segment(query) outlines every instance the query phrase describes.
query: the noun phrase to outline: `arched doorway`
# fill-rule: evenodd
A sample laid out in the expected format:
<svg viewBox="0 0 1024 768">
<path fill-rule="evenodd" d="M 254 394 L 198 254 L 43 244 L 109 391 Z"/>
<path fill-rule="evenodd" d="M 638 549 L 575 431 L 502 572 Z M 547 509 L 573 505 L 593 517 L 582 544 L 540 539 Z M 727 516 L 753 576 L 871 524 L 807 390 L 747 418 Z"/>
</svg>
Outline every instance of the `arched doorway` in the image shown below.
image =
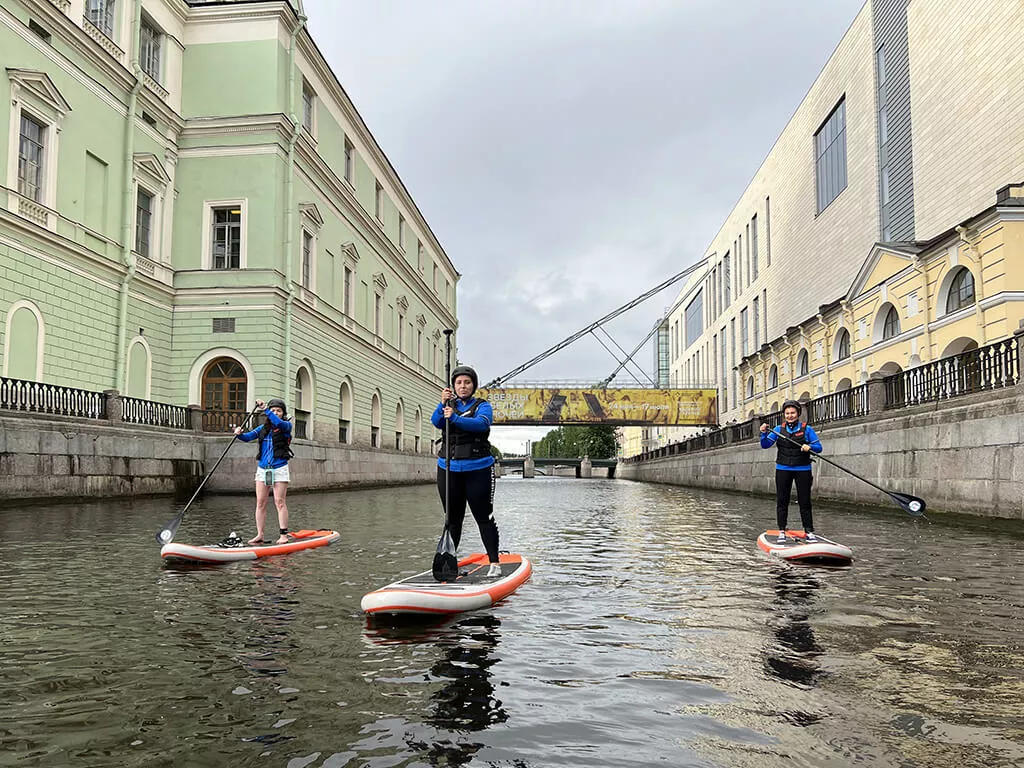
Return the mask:
<svg viewBox="0 0 1024 768">
<path fill-rule="evenodd" d="M 204 430 L 212 432 L 225 432 L 242 423 L 248 414 L 247 395 L 247 378 L 243 366 L 236 360 L 226 357 L 219 357 L 210 362 L 203 371 L 202 380 L 202 401 Z"/>
</svg>

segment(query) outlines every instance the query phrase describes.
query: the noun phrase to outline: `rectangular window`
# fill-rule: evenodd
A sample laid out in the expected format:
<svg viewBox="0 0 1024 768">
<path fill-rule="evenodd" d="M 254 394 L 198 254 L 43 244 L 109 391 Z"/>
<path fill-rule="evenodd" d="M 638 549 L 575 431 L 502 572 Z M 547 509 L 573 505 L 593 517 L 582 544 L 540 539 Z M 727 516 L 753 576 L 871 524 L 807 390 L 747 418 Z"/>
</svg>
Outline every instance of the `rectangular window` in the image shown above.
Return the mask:
<svg viewBox="0 0 1024 768">
<path fill-rule="evenodd" d="M 303 229 L 302 236 L 302 250 L 301 283 L 304 288 L 311 289 L 312 265 L 313 260 L 314 240 L 313 236 L 308 232 Z"/>
<path fill-rule="evenodd" d="M 770 214 L 771 210 L 770 205 L 770 197 L 766 196 L 765 205 L 765 229 L 766 251 L 766 266 L 770 266 L 771 262 L 771 243 L 770 220 Z"/>
<path fill-rule="evenodd" d="M 350 141 L 346 138 L 344 142 L 344 179 L 352 185 L 354 176 L 354 147 Z"/>
<path fill-rule="evenodd" d="M 450 306 L 451 301 L 450 297 L 451 287 L 450 283 L 446 278 L 444 282 L 445 286 L 444 297 L 444 301 L 446 306 Z"/>
<path fill-rule="evenodd" d="M 302 96 L 303 118 L 303 127 L 308 133 L 312 135 L 314 131 L 314 122 L 315 94 L 311 87 L 305 82 L 303 82 Z"/>
<path fill-rule="evenodd" d="M 240 269 L 241 241 L 241 208 L 213 208 L 212 241 L 213 269 Z"/>
<path fill-rule="evenodd" d="M 156 27 L 143 17 L 140 29 L 140 66 L 144 72 L 157 82 L 161 82 L 161 56 L 162 34 Z"/>
<path fill-rule="evenodd" d="M 757 351 L 760 347 L 759 302 L 759 297 L 754 297 L 752 304 L 752 319 L 753 341 L 753 351 Z"/>
<path fill-rule="evenodd" d="M 153 196 L 139 188 L 137 191 L 136 224 L 135 252 L 141 256 L 149 258 L 150 253 L 150 243 L 153 208 Z"/>
<path fill-rule="evenodd" d="M 746 226 L 746 236 L 747 248 L 745 256 L 746 258 L 746 285 L 749 286 L 751 279 L 752 272 L 751 263 L 751 236 L 750 225 L 749 222 Z"/>
<path fill-rule="evenodd" d="M 751 267 L 751 276 L 752 280 L 757 280 L 759 271 L 758 268 L 758 261 L 759 257 L 758 250 L 758 225 L 757 216 L 756 214 L 751 218 L 750 229 Z"/>
<path fill-rule="evenodd" d="M 398 319 L 398 348 L 401 353 L 405 354 L 405 324 L 404 315 L 399 314 Z"/>
<path fill-rule="evenodd" d="M 382 328 L 382 298 L 380 294 L 375 294 L 374 301 L 374 334 L 377 336 L 381 336 Z"/>
<path fill-rule="evenodd" d="M 424 270 L 424 248 L 421 242 L 417 241 L 417 267 L 418 271 L 422 274 Z"/>
<path fill-rule="evenodd" d="M 417 329 L 416 336 L 416 345 L 415 358 L 417 364 L 421 364 L 422 360 L 422 331 Z"/>
<path fill-rule="evenodd" d="M 383 189 L 379 182 L 375 182 L 375 187 L 374 208 L 375 216 L 379 221 L 383 221 Z"/>
<path fill-rule="evenodd" d="M 433 266 L 433 280 L 432 284 L 434 292 L 437 293 L 439 286 L 439 268 L 435 263 Z"/>
<path fill-rule="evenodd" d="M 723 273 L 722 277 L 723 285 L 723 309 L 727 308 L 731 303 L 731 270 L 730 261 L 731 263 L 730 253 L 726 252 L 722 264 Z"/>
<path fill-rule="evenodd" d="M 352 306 L 353 274 L 352 270 L 345 265 L 343 277 L 343 313 L 349 317 L 353 316 Z"/>
<path fill-rule="evenodd" d="M 405 232 L 406 228 L 405 220 L 403 215 L 399 212 L 398 223 L 398 240 L 400 249 L 404 251 L 406 247 L 406 236 Z"/>
<path fill-rule="evenodd" d="M 43 165 L 45 148 L 46 126 L 22 111 L 21 115 L 18 168 L 18 193 L 25 197 L 36 202 L 42 202 Z"/>
<path fill-rule="evenodd" d="M 747 307 L 741 310 L 741 357 L 745 357 L 750 354 L 749 343 L 749 315 Z"/>
<path fill-rule="evenodd" d="M 688 347 L 696 341 L 701 335 L 703 331 L 703 292 L 701 289 L 686 307 L 684 317 L 686 346 Z"/>
<path fill-rule="evenodd" d="M 114 29 L 114 17 L 116 0 L 86 0 L 85 14 L 88 21 L 105 35 L 109 38 L 113 39 Z"/>
<path fill-rule="evenodd" d="M 838 104 L 815 135 L 816 178 L 817 200 L 817 212 L 821 213 L 847 186 L 845 97 Z"/>
</svg>

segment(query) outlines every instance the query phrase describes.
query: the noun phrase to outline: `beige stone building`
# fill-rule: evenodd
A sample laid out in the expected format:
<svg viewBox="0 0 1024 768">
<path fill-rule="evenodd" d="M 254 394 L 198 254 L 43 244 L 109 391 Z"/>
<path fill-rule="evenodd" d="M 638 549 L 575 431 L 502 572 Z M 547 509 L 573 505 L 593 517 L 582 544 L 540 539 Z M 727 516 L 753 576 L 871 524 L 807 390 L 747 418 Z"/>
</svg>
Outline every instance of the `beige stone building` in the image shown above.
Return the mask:
<svg viewBox="0 0 1024 768">
<path fill-rule="evenodd" d="M 993 206 L 998 191 L 1024 179 L 1024 77 L 1024 5 L 1017 0 L 867 0 L 704 254 L 709 268 L 700 286 L 685 286 L 666 319 L 669 331 L 669 382 L 671 386 L 718 386 L 721 423 L 740 420 L 774 405 L 769 372 L 776 367 L 775 392 L 814 398 L 860 382 L 875 371 L 892 372 L 1008 336 L 1016 326 L 1024 274 L 999 267 L 999 256 L 1017 235 L 1009 206 Z M 956 275 L 972 277 L 976 301 L 950 314 L 943 308 Z M 850 333 L 850 361 L 840 368 L 829 364 L 839 334 Z M 898 322 L 899 332 L 869 354 L 866 350 L 883 341 L 886 319 Z M 807 319 L 820 317 L 830 330 L 813 330 Z M 956 228 L 968 222 L 968 231 L 961 235 Z M 798 361 L 802 349 L 810 359 Z"/>
</svg>

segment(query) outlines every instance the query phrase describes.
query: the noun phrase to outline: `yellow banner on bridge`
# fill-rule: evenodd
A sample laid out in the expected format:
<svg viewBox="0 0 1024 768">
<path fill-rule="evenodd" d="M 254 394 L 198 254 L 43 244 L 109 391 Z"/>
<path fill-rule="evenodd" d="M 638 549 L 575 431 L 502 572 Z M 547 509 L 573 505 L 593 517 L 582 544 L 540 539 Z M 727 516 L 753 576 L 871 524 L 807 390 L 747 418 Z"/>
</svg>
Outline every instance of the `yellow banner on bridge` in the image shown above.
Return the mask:
<svg viewBox="0 0 1024 768">
<path fill-rule="evenodd" d="M 687 426 L 708 426 L 718 424 L 716 389 L 564 389 L 504 388 L 478 391 L 477 396 L 487 400 L 492 405 L 495 425 L 580 424 Z"/>
</svg>

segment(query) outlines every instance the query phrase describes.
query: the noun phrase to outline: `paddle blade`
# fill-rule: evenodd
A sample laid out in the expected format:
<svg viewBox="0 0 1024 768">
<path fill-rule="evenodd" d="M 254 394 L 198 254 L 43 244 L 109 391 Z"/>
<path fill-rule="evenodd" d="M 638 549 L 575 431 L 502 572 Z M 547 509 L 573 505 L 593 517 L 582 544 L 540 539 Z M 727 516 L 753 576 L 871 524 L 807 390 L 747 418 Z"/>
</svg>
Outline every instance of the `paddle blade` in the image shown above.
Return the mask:
<svg viewBox="0 0 1024 768">
<path fill-rule="evenodd" d="M 183 519 L 183 514 L 180 514 L 166 524 L 156 534 L 156 540 L 159 545 L 163 546 L 171 542 L 175 534 Z"/>
<path fill-rule="evenodd" d="M 918 497 L 910 495 L 890 492 L 890 496 L 906 511 L 913 516 L 923 516 L 927 506 L 925 501 Z"/>
<path fill-rule="evenodd" d="M 439 541 L 433 563 L 432 571 L 434 579 L 439 582 L 446 581 L 454 581 L 458 574 L 458 565 L 455 553 L 456 549 L 450 533 L 446 527 Z"/>
</svg>

